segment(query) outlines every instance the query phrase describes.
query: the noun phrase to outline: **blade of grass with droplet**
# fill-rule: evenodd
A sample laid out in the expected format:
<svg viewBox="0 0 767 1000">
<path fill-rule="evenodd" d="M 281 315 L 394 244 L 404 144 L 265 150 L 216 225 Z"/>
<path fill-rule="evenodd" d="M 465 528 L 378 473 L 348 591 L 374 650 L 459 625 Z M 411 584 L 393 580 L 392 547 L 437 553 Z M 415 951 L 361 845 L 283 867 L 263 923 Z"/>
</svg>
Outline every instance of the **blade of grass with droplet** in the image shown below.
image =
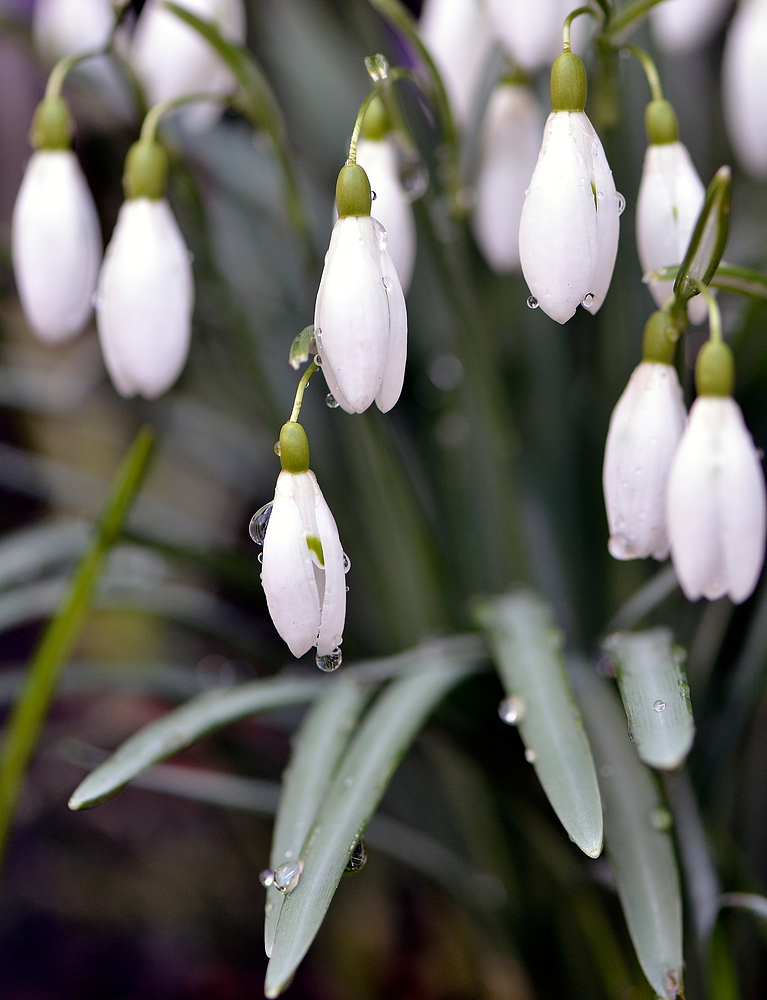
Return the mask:
<svg viewBox="0 0 767 1000">
<path fill-rule="evenodd" d="M 671 1000 L 678 996 L 682 981 L 682 909 L 679 878 L 671 836 L 667 829 L 668 817 L 652 772 L 639 760 L 626 732 L 626 719 L 619 700 L 605 680 L 601 678 L 584 662 L 571 662 L 571 675 L 581 706 L 599 771 L 601 792 L 605 810 L 605 840 L 623 910 L 638 959 L 646 978 L 659 996 Z"/>
<path fill-rule="evenodd" d="M 286 988 L 317 933 L 354 847 L 381 798 L 398 763 L 431 712 L 442 699 L 467 673 L 466 668 L 454 664 L 446 665 L 432 658 L 424 660 L 424 669 L 393 682 L 380 696 L 365 717 L 330 786 L 300 859 L 303 866 L 297 885 L 284 901 L 266 977 L 265 992 L 267 997 L 276 997 Z"/>
<path fill-rule="evenodd" d="M 619 690 L 631 732 L 641 759 L 653 768 L 673 770 L 681 766 L 692 748 L 695 730 L 688 686 L 683 667 L 685 651 L 673 645 L 673 635 L 670 629 L 662 627 L 635 633 L 617 633 L 604 640 L 603 648 L 615 660 Z"/>
<path fill-rule="evenodd" d="M 84 779 L 69 799 L 69 807 L 74 810 L 93 807 L 108 799 L 139 774 L 218 729 L 255 713 L 312 702 L 322 688 L 322 679 L 312 680 L 298 678 L 286 679 L 277 678 L 254 681 L 223 690 L 212 691 L 193 699 L 142 728 L 125 742 L 99 767 Z"/>
<path fill-rule="evenodd" d="M 730 167 L 723 166 L 716 173 L 707 190 L 705 199 L 686 253 L 673 286 L 674 294 L 679 302 L 686 302 L 698 293 L 697 282 L 708 286 L 721 260 L 728 236 L 732 182 Z"/>
<path fill-rule="evenodd" d="M 550 608 L 530 591 L 520 591 L 478 604 L 474 614 L 486 630 L 507 697 L 520 698 L 518 727 L 541 784 L 558 818 L 576 844 L 589 856 L 596 857 L 602 851 L 603 837 L 602 809 L 594 762 L 578 708 L 572 693 L 561 650 L 563 636 L 555 626 Z"/>
<path fill-rule="evenodd" d="M 297 734 L 288 767 L 283 776 L 281 796 L 275 821 L 269 867 L 274 869 L 285 862 L 299 856 L 335 769 L 344 751 L 370 691 L 349 679 L 341 679 L 335 683 L 329 684 L 303 722 Z M 285 896 L 273 885 L 267 888 L 264 935 L 266 955 L 270 956 Z"/>
</svg>

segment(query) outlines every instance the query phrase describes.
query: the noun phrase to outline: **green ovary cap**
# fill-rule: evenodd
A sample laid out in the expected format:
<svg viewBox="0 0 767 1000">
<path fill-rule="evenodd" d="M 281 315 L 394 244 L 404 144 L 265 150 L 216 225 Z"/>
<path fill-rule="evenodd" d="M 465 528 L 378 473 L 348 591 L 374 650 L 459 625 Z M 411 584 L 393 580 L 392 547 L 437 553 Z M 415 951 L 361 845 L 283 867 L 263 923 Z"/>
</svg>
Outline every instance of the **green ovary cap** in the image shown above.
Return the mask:
<svg viewBox="0 0 767 1000">
<path fill-rule="evenodd" d="M 336 197 L 339 217 L 370 215 L 372 200 L 371 187 L 366 173 L 362 167 L 357 164 L 347 163 L 341 170 L 338 177 L 336 188 Z"/>
<path fill-rule="evenodd" d="M 578 56 L 570 52 L 563 52 L 555 59 L 551 73 L 551 93 L 552 111 L 583 112 L 587 96 L 587 82 L 584 64 Z"/>
<path fill-rule="evenodd" d="M 71 150 L 72 123 L 69 107 L 66 101 L 60 97 L 50 97 L 42 100 L 36 109 L 33 119 L 30 136 L 32 144 L 36 149 L 45 150 Z"/>
<path fill-rule="evenodd" d="M 655 99 L 648 103 L 645 110 L 645 123 L 649 143 L 655 145 L 667 144 L 677 141 L 677 122 L 674 110 L 670 102 L 664 99 Z"/>
<path fill-rule="evenodd" d="M 366 139 L 375 140 L 381 140 L 390 132 L 391 128 L 385 106 L 381 97 L 377 96 L 371 100 L 364 117 L 362 127 L 362 134 Z"/>
<path fill-rule="evenodd" d="M 699 352 L 696 363 L 695 376 L 696 389 L 699 396 L 731 396 L 734 387 L 735 369 L 733 352 L 727 344 L 722 341 L 715 341 L 709 340 L 703 346 Z"/>
<path fill-rule="evenodd" d="M 671 365 L 673 361 L 678 335 L 670 315 L 662 310 L 658 310 L 651 315 L 645 326 L 643 340 L 643 361 Z"/>
<path fill-rule="evenodd" d="M 283 470 L 295 474 L 306 472 L 309 468 L 309 446 L 307 436 L 301 424 L 294 421 L 289 421 L 282 426 L 280 433 L 280 457 Z"/>
<path fill-rule="evenodd" d="M 126 158 L 123 179 L 125 194 L 127 199 L 147 198 L 157 200 L 164 197 L 168 170 L 168 157 L 163 147 L 155 140 L 139 140 L 131 146 Z"/>
</svg>

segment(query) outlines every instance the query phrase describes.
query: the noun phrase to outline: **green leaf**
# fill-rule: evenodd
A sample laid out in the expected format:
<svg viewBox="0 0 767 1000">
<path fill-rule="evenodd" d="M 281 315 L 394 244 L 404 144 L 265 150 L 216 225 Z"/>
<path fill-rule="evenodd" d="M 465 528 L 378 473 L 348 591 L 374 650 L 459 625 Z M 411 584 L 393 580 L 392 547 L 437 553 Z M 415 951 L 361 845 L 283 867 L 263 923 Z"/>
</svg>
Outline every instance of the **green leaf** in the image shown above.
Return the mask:
<svg viewBox="0 0 767 1000">
<path fill-rule="evenodd" d="M 710 286 L 723 290 L 741 294 L 759 300 L 767 300 L 767 277 L 753 270 L 729 264 L 723 262 L 719 265 L 710 282 Z M 644 276 L 643 280 L 656 280 L 660 281 L 675 280 L 679 271 L 679 266 L 674 265 L 657 269 Z"/>
<path fill-rule="evenodd" d="M 676 278 L 673 290 L 678 301 L 686 302 L 699 292 L 695 283 L 709 284 L 719 265 L 727 240 L 729 225 L 731 190 L 731 169 L 724 165 L 716 173 L 707 191 L 705 201 L 694 230 L 687 251 Z"/>
<path fill-rule="evenodd" d="M 517 726 L 542 786 L 560 821 L 576 844 L 591 858 L 601 854 L 603 842 L 602 808 L 594 763 L 579 711 L 571 690 L 562 654 L 562 635 L 555 626 L 550 608 L 529 591 L 519 592 L 481 603 L 476 610 L 476 617 L 487 631 L 507 699 L 515 699 Z"/>
<path fill-rule="evenodd" d="M 682 910 L 679 879 L 671 836 L 668 831 L 669 814 L 663 805 L 653 774 L 639 760 L 626 732 L 626 718 L 619 701 L 609 684 L 584 663 L 571 662 L 571 675 L 581 706 L 598 767 L 600 787 L 605 811 L 605 841 L 630 934 L 643 972 L 658 996 L 672 1000 L 678 996 L 682 981 Z"/>
<path fill-rule="evenodd" d="M 673 770 L 681 766 L 692 748 L 695 731 L 687 681 L 682 665 L 687 654 L 678 647 L 672 648 L 673 634 L 669 628 L 654 628 L 640 633 L 616 633 L 603 642 L 603 649 L 615 659 L 619 689 L 628 720 L 629 728 L 641 759 L 654 768 Z"/>
<path fill-rule="evenodd" d="M 428 716 L 450 689 L 466 676 L 466 667 L 444 664 L 438 659 L 424 659 L 429 654 L 423 653 L 424 669 L 393 682 L 382 694 L 368 713 L 343 760 L 323 802 L 300 860 L 302 869 L 297 885 L 284 901 L 266 977 L 265 992 L 267 997 L 276 997 L 286 988 L 317 933 L 354 847 L 381 798 L 397 765 Z"/>
<path fill-rule="evenodd" d="M 120 748 L 80 784 L 69 800 L 69 807 L 74 810 L 93 807 L 109 798 L 142 772 L 192 744 L 206 735 L 224 726 L 258 712 L 311 702 L 321 690 L 322 680 L 286 679 L 277 678 L 248 682 L 229 689 L 212 691 L 195 698 L 144 727 L 122 744 Z"/>
<path fill-rule="evenodd" d="M 299 857 L 331 778 L 367 699 L 369 692 L 353 681 L 344 678 L 326 685 L 325 690 L 305 719 L 296 737 L 289 765 L 283 776 L 282 790 L 274 828 L 270 860 L 272 870 L 285 862 Z M 266 955 L 270 956 L 285 896 L 273 885 L 267 888 L 264 935 Z"/>
<path fill-rule="evenodd" d="M 289 363 L 295 371 L 303 364 L 309 360 L 311 347 L 314 345 L 314 325 L 312 324 L 303 329 L 294 339 L 291 345 L 289 356 Z"/>
</svg>

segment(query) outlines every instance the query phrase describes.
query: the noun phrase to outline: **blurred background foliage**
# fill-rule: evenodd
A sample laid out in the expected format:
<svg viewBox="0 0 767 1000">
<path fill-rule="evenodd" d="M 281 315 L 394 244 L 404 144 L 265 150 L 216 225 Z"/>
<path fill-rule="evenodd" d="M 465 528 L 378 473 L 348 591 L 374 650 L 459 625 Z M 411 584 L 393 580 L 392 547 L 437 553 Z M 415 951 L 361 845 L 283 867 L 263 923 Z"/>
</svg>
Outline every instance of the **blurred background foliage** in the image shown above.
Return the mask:
<svg viewBox="0 0 767 1000">
<path fill-rule="evenodd" d="M 262 952 L 263 892 L 257 877 L 269 858 L 270 819 L 133 788 L 96 811 L 71 815 L 65 801 L 83 773 L 71 737 L 108 750 L 170 706 L 210 686 L 272 674 L 289 659 L 267 613 L 247 520 L 272 494 L 278 468 L 272 447 L 292 402 L 296 376 L 286 363 L 290 341 L 310 320 L 331 223 L 334 183 L 368 79 L 362 57 L 380 50 L 396 65 L 408 57 L 402 42 L 364 0 L 253 0 L 248 5 L 248 44 L 265 69 L 282 107 L 311 230 L 305 241 L 287 223 L 279 168 L 269 144 L 233 113 L 204 134 L 164 130 L 172 152 L 171 201 L 194 257 L 196 300 L 192 354 L 180 383 L 157 403 L 118 398 L 104 372 L 94 329 L 64 348 L 43 348 L 28 333 L 15 294 L 9 256 L 10 213 L 29 151 L 26 132 L 46 76 L 29 43 L 29 6 L 6 0 L 0 34 L 0 523 L 0 701 L 10 702 L 27 658 L 105 495 L 109 477 L 141 422 L 158 430 L 158 450 L 125 542 L 115 550 L 27 781 L 0 891 L 0 979 L 3 995 L 16 1000 L 233 1000 L 260 995 L 266 962 Z M 617 184 L 627 199 L 612 290 L 596 318 L 580 310 L 564 328 L 526 307 L 525 283 L 491 273 L 463 224 L 450 220 L 440 182 L 438 139 L 430 112 L 406 86 L 401 100 L 433 180 L 416 207 L 419 252 L 408 302 L 410 345 L 404 396 L 391 414 L 354 417 L 326 408 L 321 378 L 311 384 L 303 409 L 315 469 L 352 560 L 344 660 L 395 653 L 425 638 L 469 628 L 471 598 L 527 581 L 552 604 L 569 645 L 594 655 L 613 615 L 659 568 L 647 562 L 619 563 L 608 557 L 600 468 L 609 414 L 640 356 L 642 328 L 653 307 L 636 255 L 633 214 L 646 141 L 642 122 L 648 87 L 638 63 L 616 58 L 611 126 L 594 111 Z M 343 881 L 318 938 L 288 995 L 297 998 L 436 1000 L 637 999 L 652 996 L 634 956 L 606 859 L 591 862 L 569 844 L 526 761 L 519 737 L 498 719 L 499 682 L 485 674 L 467 681 L 443 704 L 394 777 L 381 811 L 411 831 L 405 847 L 381 832 L 362 874 Z M 767 589 L 736 610 L 727 600 L 691 605 L 670 585 L 643 623 L 666 623 L 689 652 L 688 670 L 698 734 L 689 769 L 723 889 L 760 892 L 767 888 Z M 66 88 L 78 125 L 75 143 L 109 237 L 120 203 L 122 162 L 140 122 L 124 95 L 103 93 L 86 72 L 74 71 Z M 666 94 L 676 108 L 681 136 L 705 182 L 730 157 L 718 94 L 722 32 L 706 50 L 673 59 L 656 53 Z M 688 995 L 718 999 L 767 996 L 764 932 L 750 916 L 727 912 L 718 922 L 710 970 L 693 940 L 695 879 L 686 866 Z M 238 723 L 181 755 L 181 763 L 277 781 L 300 711 L 287 710 Z M 758 446 L 767 445 L 767 308 L 721 294 L 726 334 L 738 356 L 737 396 Z M 729 262 L 767 270 L 767 188 L 750 180 L 735 169 Z M 689 336 L 683 373 L 689 402 L 693 360 L 704 333 Z M 18 532 L 43 521 L 52 528 L 46 537 Z M 653 49 L 645 26 L 631 40 Z M 547 102 L 547 74 L 535 86 Z"/>
</svg>

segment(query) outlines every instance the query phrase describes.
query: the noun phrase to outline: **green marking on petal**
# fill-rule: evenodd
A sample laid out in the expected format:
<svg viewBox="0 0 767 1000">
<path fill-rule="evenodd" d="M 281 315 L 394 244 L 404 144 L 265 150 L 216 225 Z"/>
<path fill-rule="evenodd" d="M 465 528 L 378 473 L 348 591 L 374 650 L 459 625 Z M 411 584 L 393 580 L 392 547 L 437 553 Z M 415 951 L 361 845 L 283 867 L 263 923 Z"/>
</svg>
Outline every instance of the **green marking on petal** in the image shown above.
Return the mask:
<svg viewBox="0 0 767 1000">
<path fill-rule="evenodd" d="M 307 535 L 306 540 L 310 552 L 314 553 L 318 560 L 321 567 L 324 568 L 324 555 L 321 542 L 317 536 Z"/>
<path fill-rule="evenodd" d="M 599 212 L 598 211 L 598 203 L 597 192 L 595 184 L 592 179 L 591 186 L 595 207 L 595 211 Z"/>
</svg>

